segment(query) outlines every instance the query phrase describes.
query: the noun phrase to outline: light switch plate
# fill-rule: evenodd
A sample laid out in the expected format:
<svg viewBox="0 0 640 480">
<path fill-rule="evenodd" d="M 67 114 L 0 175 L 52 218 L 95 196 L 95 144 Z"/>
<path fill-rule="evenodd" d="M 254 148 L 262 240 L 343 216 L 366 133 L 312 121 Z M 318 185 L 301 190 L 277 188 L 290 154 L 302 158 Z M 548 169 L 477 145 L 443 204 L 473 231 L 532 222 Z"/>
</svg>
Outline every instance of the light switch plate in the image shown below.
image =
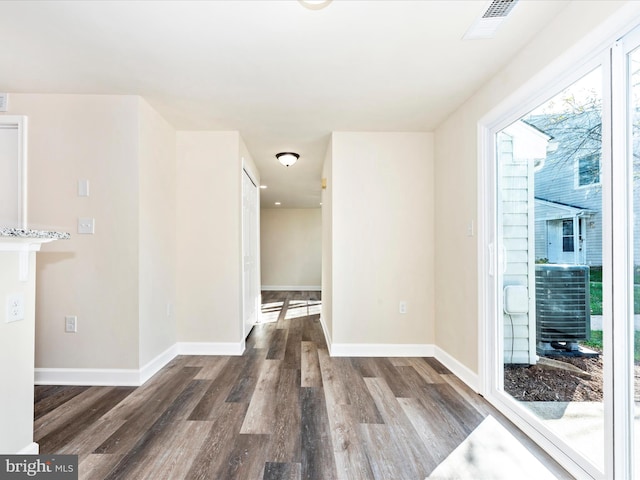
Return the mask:
<svg viewBox="0 0 640 480">
<path fill-rule="evenodd" d="M 68 333 L 77 333 L 77 316 L 65 316 L 65 332 Z"/>
<path fill-rule="evenodd" d="M 81 197 L 89 197 L 89 180 L 85 179 L 80 179 L 82 180 L 78 180 L 78 196 Z"/>
<path fill-rule="evenodd" d="M 95 234 L 95 219 L 93 218 L 82 217 L 78 219 L 78 226 L 77 228 L 78 234 Z"/>
<path fill-rule="evenodd" d="M 8 110 L 8 94 L 6 93 L 0 93 L 0 112 L 7 112 Z"/>
</svg>

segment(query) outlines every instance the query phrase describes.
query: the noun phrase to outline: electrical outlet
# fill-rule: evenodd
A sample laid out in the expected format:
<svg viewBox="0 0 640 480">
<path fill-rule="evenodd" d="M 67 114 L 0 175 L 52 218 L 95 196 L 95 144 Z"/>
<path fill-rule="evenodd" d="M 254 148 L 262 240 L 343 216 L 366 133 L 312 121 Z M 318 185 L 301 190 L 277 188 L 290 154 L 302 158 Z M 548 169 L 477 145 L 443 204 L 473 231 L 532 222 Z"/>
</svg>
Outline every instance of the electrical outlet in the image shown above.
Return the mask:
<svg viewBox="0 0 640 480">
<path fill-rule="evenodd" d="M 24 310 L 25 299 L 24 298 L 24 294 L 12 294 L 7 297 L 6 322 L 7 323 L 23 320 L 25 315 Z"/>
<path fill-rule="evenodd" d="M 65 332 L 68 333 L 77 333 L 77 316 L 65 316 Z"/>
</svg>

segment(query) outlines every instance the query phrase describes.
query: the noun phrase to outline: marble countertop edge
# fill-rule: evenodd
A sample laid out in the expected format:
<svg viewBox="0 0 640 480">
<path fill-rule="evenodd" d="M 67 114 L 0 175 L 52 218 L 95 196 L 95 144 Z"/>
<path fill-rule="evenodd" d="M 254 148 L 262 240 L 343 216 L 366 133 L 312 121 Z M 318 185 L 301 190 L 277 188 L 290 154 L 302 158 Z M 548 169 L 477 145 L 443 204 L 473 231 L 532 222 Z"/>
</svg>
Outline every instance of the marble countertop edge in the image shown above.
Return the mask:
<svg viewBox="0 0 640 480">
<path fill-rule="evenodd" d="M 0 227 L 0 238 L 5 239 L 37 239 L 60 240 L 70 239 L 70 234 L 65 232 L 48 231 L 6 227 Z"/>
</svg>

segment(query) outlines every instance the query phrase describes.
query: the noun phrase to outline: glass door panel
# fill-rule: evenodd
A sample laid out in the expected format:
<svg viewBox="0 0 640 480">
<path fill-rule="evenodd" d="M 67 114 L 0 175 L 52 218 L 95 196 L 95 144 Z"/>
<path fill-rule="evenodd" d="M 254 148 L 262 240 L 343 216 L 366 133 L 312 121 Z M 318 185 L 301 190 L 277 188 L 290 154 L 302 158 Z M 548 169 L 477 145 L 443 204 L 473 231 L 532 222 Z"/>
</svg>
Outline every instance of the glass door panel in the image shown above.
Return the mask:
<svg viewBox="0 0 640 480">
<path fill-rule="evenodd" d="M 632 195 L 631 204 L 632 239 L 632 274 L 628 285 L 633 294 L 629 296 L 633 304 L 629 306 L 629 311 L 633 313 L 633 325 L 628 328 L 629 334 L 633 339 L 632 358 L 628 359 L 629 367 L 633 373 L 633 386 L 630 390 L 632 397 L 631 401 L 633 406 L 631 423 L 633 423 L 631 431 L 634 432 L 634 478 L 640 478 L 640 338 L 638 330 L 640 329 L 640 50 L 636 49 L 628 55 L 629 89 L 629 119 L 631 135 L 631 148 L 628 156 L 629 160 L 628 171 L 632 172 L 631 187 Z"/>
<path fill-rule="evenodd" d="M 498 281 L 502 310 L 503 390 L 538 419 L 541 424 L 603 472 L 605 467 L 603 381 L 603 328 L 607 328 L 607 320 L 603 319 L 603 289 L 602 276 L 603 266 L 602 125 L 602 69 L 598 68 L 571 85 L 537 108 L 499 132 L 496 139 L 498 189 L 497 196 L 498 253 L 500 269 Z"/>
</svg>

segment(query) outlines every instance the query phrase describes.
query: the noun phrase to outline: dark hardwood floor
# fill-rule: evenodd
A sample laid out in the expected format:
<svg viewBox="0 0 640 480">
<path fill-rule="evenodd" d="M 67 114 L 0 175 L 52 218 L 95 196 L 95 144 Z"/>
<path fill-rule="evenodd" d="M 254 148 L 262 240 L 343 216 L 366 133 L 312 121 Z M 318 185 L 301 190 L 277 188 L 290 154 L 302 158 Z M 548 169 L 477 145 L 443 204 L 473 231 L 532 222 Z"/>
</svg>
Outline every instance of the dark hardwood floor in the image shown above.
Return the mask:
<svg viewBox="0 0 640 480">
<path fill-rule="evenodd" d="M 79 387 L 37 386 L 35 398 L 35 441 L 39 443 L 41 453 L 79 454 L 80 479 L 205 479 L 209 480 L 362 479 L 425 479 L 489 414 L 495 417 L 525 444 L 536 456 L 559 471 L 557 465 L 505 419 L 436 360 L 428 358 L 330 358 L 319 320 L 320 292 L 263 292 L 263 323 L 255 327 L 247 341 L 246 353 L 240 357 L 178 356 L 142 387 Z"/>
</svg>

